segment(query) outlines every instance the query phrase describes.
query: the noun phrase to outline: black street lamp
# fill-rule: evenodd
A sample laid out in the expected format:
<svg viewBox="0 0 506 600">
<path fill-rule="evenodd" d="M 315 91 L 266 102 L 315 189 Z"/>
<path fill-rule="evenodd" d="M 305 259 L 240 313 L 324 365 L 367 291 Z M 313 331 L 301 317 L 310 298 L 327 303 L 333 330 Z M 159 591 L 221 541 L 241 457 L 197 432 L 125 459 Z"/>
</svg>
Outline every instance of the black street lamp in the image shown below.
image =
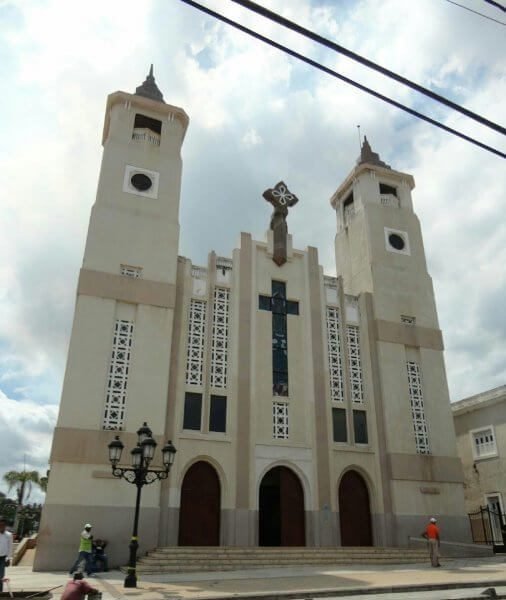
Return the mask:
<svg viewBox="0 0 506 600">
<path fill-rule="evenodd" d="M 142 486 L 156 482 L 155 481 L 167 479 L 169 473 L 174 461 L 176 449 L 170 440 L 162 449 L 162 461 L 165 469 L 148 469 L 153 458 L 157 444 L 152 436 L 152 432 L 145 421 L 143 425 L 137 432 L 138 438 L 137 446 L 131 450 L 131 467 L 124 467 L 118 466 L 124 446 L 119 437 L 115 436 L 114 440 L 108 445 L 110 462 L 112 466 L 113 477 L 122 478 L 137 486 L 137 490 L 134 521 L 132 536 L 129 546 L 129 556 L 128 573 L 124 582 L 124 588 L 137 588 L 136 566 L 138 543 L 138 523 Z"/>
</svg>

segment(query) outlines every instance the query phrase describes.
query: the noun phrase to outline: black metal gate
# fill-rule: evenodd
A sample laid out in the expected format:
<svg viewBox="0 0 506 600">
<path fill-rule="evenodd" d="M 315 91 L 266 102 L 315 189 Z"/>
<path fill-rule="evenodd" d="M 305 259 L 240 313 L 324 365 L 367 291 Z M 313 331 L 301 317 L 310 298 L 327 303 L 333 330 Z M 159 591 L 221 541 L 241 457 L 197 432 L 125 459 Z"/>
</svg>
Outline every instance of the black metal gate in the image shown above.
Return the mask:
<svg viewBox="0 0 506 600">
<path fill-rule="evenodd" d="M 498 511 L 495 511 L 488 506 L 486 506 L 473 513 L 468 514 L 474 544 L 475 543 L 487 544 L 497 546 L 504 546 L 506 539 L 506 515 Z"/>
</svg>

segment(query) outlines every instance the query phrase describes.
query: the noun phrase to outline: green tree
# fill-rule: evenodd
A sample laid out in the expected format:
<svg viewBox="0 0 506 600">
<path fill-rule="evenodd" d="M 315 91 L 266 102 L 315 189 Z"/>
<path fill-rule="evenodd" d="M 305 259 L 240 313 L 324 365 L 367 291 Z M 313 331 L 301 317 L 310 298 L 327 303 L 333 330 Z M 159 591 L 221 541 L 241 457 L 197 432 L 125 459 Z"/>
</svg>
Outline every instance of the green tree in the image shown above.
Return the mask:
<svg viewBox="0 0 506 600">
<path fill-rule="evenodd" d="M 20 517 L 23 522 L 23 506 L 30 496 L 34 484 L 38 486 L 45 492 L 47 487 L 47 477 L 41 477 L 37 471 L 24 471 L 9 471 L 2 477 L 8 486 L 8 494 L 14 489 L 15 491 L 17 503 L 13 527 L 14 531 L 19 533 Z"/>
<path fill-rule="evenodd" d="M 23 505 L 24 501 L 28 499 L 32 490 L 33 484 L 39 485 L 40 479 L 39 473 L 36 471 L 9 471 L 3 477 L 8 486 L 8 494 L 14 489 L 19 507 Z"/>
</svg>

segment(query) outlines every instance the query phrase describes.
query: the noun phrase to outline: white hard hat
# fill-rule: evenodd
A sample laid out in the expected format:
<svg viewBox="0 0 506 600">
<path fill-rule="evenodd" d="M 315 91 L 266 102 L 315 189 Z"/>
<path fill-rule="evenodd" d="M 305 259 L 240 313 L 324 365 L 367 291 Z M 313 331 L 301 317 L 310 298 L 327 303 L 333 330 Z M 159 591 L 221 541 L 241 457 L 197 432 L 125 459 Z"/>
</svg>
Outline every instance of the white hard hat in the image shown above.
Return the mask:
<svg viewBox="0 0 506 600">
<path fill-rule="evenodd" d="M 88 523 L 86 524 L 85 524 L 84 528 L 86 529 L 90 528 L 91 530 L 92 526 L 92 525 Z"/>
<path fill-rule="evenodd" d="M 435 523 L 437 522 L 436 518 L 432 517 L 430 520 L 431 523 Z"/>
</svg>

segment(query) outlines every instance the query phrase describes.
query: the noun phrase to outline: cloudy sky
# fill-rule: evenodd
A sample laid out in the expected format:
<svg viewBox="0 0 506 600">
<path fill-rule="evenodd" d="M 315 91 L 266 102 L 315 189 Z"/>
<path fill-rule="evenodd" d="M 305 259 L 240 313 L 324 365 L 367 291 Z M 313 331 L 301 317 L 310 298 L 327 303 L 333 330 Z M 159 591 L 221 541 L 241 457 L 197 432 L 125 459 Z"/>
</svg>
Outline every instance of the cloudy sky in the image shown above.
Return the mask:
<svg viewBox="0 0 506 600">
<path fill-rule="evenodd" d="M 167 102 L 184 107 L 192 120 L 183 149 L 184 166 L 181 211 L 181 253 L 202 264 L 211 249 L 229 257 L 241 230 L 262 237 L 268 225 L 270 209 L 261 196 L 263 190 L 283 178 L 301 199 L 289 222 L 296 246 L 317 245 L 326 271 L 332 275 L 335 222 L 328 200 L 352 167 L 358 154 L 357 123 L 385 162 L 416 177 L 415 208 L 421 219 L 429 268 L 434 280 L 441 326 L 444 333 L 450 390 L 452 401 L 506 383 L 506 219 L 506 172 L 504 160 L 440 131 L 212 20 L 177 0 L 133 1 L 0 0 L 0 76 L 2 83 L 0 163 L 4 181 L 1 194 L 0 245 L 0 473 L 24 465 L 46 471 L 51 431 L 56 419 L 71 324 L 75 290 L 101 158 L 100 142 L 106 95 L 119 89 L 131 92 L 143 81 L 151 61 L 155 64 L 155 75 Z M 497 122 L 504 122 L 506 90 L 506 28 L 441 0 L 259 0 L 266 6 L 411 79 Z M 201 0 L 208 5 L 349 76 L 505 151 L 504 138 L 342 57 L 304 41 L 225 0 Z M 504 14 L 479 0 L 460 0 L 465 5 L 505 22 Z"/>
</svg>

